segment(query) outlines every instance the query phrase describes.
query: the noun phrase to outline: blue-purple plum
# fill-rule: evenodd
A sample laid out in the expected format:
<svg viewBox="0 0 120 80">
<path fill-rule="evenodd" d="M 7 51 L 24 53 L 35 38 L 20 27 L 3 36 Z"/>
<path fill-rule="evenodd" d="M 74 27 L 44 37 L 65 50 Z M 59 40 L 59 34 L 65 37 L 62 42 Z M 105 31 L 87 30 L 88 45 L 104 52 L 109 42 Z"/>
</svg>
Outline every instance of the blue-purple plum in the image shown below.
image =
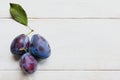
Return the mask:
<svg viewBox="0 0 120 80">
<path fill-rule="evenodd" d="M 24 72 L 30 74 L 36 71 L 37 67 L 37 61 L 31 54 L 27 53 L 25 53 L 25 55 L 24 53 L 20 59 L 19 63 L 21 68 L 23 71 Z"/>
<path fill-rule="evenodd" d="M 10 48 L 12 54 L 17 55 L 22 55 L 27 52 L 28 52 L 30 44 L 30 42 L 29 37 L 24 34 L 22 34 L 18 36 L 12 41 Z"/>
<path fill-rule="evenodd" d="M 30 49 L 29 50 L 31 54 L 37 58 L 44 59 L 49 57 L 51 53 L 51 49 L 48 42 L 47 41 L 47 40 L 38 34 L 36 34 L 32 36 L 30 44 Z"/>
</svg>

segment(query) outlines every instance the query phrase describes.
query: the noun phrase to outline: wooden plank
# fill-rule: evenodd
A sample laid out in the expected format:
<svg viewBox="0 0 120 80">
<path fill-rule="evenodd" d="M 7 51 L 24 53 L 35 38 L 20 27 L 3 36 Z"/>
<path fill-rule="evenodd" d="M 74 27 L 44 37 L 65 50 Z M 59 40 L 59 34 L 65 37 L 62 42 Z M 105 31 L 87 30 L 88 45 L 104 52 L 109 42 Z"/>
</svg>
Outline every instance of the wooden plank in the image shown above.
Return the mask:
<svg viewBox="0 0 120 80">
<path fill-rule="evenodd" d="M 39 80 L 37 79 L 44 80 L 69 80 L 67 79 L 72 80 L 119 80 L 120 78 L 120 72 L 118 71 L 108 72 L 110 71 L 106 72 L 97 72 L 99 71 L 93 72 L 91 72 L 87 71 L 89 72 L 73 71 L 75 72 L 67 71 L 59 71 L 61 72 L 57 71 L 37 71 L 35 74 L 31 75 L 26 75 L 24 74 L 20 71 L 0 71 L 0 79 L 2 80 L 6 80 L 10 79 L 11 80 Z"/>
<path fill-rule="evenodd" d="M 1 0 L 0 3 L 1 1 L 0 8 L 0 15 L 1 19 L 3 17 L 10 17 L 9 12 L 9 3 L 12 2 L 18 3 L 22 5 L 28 14 L 29 17 L 40 18 L 120 18 L 120 11 L 119 6 L 120 8 L 119 1 L 120 0 L 43 0 L 39 1 L 41 0 L 35 0 L 37 1 L 32 0 L 28 1 L 29 0 Z"/>
<path fill-rule="evenodd" d="M 32 34 L 38 33 L 45 37 L 49 42 L 51 46 L 52 50 L 52 54 L 51 57 L 45 60 L 40 61 L 38 65 L 38 69 L 43 70 L 47 69 L 48 70 L 57 69 L 55 70 L 62 69 L 88 69 L 120 69 L 120 63 L 119 65 L 120 57 L 120 21 L 118 20 L 103 20 L 105 19 L 99 20 L 92 20 L 94 19 L 88 20 L 80 20 L 82 19 L 74 20 L 58 20 L 60 19 L 52 20 L 54 19 L 49 20 L 45 19 L 33 20 L 34 19 L 30 20 L 29 19 L 31 28 L 34 28 L 35 32 Z M 10 19 L 6 20 L 2 19 L 1 21 L 0 19 L 0 27 L 1 25 L 0 34 L 1 37 L 0 42 L 0 70 L 14 70 L 19 69 L 18 60 L 15 60 L 10 51 L 10 45 L 15 36 L 16 36 L 20 34 L 29 32 L 29 29 L 18 23 Z M 30 37 L 32 36 L 31 34 Z"/>
</svg>

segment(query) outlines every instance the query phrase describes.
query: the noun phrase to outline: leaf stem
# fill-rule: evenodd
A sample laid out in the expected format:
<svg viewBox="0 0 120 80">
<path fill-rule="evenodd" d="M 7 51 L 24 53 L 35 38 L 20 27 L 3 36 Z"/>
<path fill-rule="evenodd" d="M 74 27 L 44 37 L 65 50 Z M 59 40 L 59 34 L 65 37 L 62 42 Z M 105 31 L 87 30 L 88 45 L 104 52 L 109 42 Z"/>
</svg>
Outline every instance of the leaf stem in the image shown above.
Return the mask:
<svg viewBox="0 0 120 80">
<path fill-rule="evenodd" d="M 35 31 L 29 26 L 27 26 L 29 30 Z"/>
</svg>

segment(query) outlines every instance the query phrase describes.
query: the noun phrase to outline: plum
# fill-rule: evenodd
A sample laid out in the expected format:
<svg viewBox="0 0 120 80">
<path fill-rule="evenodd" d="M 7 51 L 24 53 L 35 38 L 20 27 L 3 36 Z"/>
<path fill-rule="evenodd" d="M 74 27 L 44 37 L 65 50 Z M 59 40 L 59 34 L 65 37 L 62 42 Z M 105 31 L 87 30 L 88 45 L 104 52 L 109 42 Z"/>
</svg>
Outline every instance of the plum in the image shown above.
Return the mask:
<svg viewBox="0 0 120 80">
<path fill-rule="evenodd" d="M 41 35 L 37 34 L 34 34 L 31 39 L 30 46 L 29 50 L 31 54 L 37 58 L 44 59 L 49 57 L 51 53 L 51 49 L 48 42 L 47 42 L 45 38 L 44 39 Z"/>
<path fill-rule="evenodd" d="M 20 59 L 19 63 L 21 68 L 23 71 L 24 72 L 30 74 L 36 71 L 37 65 L 37 60 L 29 53 L 25 53 L 25 55 L 24 53 Z"/>
<path fill-rule="evenodd" d="M 21 34 L 15 38 L 12 42 L 11 46 L 10 47 L 11 52 L 15 55 L 21 55 L 27 52 L 28 52 L 30 44 L 30 42 L 29 37 L 24 34 Z"/>
</svg>

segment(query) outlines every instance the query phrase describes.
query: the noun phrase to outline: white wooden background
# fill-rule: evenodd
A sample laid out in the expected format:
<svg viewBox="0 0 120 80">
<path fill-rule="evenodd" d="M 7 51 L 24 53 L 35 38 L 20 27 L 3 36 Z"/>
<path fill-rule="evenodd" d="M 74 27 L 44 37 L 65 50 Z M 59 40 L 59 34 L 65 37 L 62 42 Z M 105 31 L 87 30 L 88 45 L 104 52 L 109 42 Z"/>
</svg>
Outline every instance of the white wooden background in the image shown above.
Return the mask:
<svg viewBox="0 0 120 80">
<path fill-rule="evenodd" d="M 0 0 L 0 28 L 1 26 L 0 33 L 0 80 L 56 80 L 119 80 L 120 78 L 120 0 Z M 45 37 L 49 42 L 51 46 L 52 50 L 52 54 L 50 58 L 43 60 L 38 64 L 38 68 L 37 72 L 31 75 L 26 75 L 21 72 L 19 65 L 18 60 L 14 59 L 10 51 L 10 46 L 11 42 L 14 38 L 16 36 L 22 33 L 26 33 L 29 31 L 27 28 L 11 19 L 9 12 L 9 3 L 11 2 L 17 3 L 21 4 L 26 11 L 29 17 L 29 26 L 30 26 L 35 29 L 35 33 L 38 33 Z"/>
</svg>

